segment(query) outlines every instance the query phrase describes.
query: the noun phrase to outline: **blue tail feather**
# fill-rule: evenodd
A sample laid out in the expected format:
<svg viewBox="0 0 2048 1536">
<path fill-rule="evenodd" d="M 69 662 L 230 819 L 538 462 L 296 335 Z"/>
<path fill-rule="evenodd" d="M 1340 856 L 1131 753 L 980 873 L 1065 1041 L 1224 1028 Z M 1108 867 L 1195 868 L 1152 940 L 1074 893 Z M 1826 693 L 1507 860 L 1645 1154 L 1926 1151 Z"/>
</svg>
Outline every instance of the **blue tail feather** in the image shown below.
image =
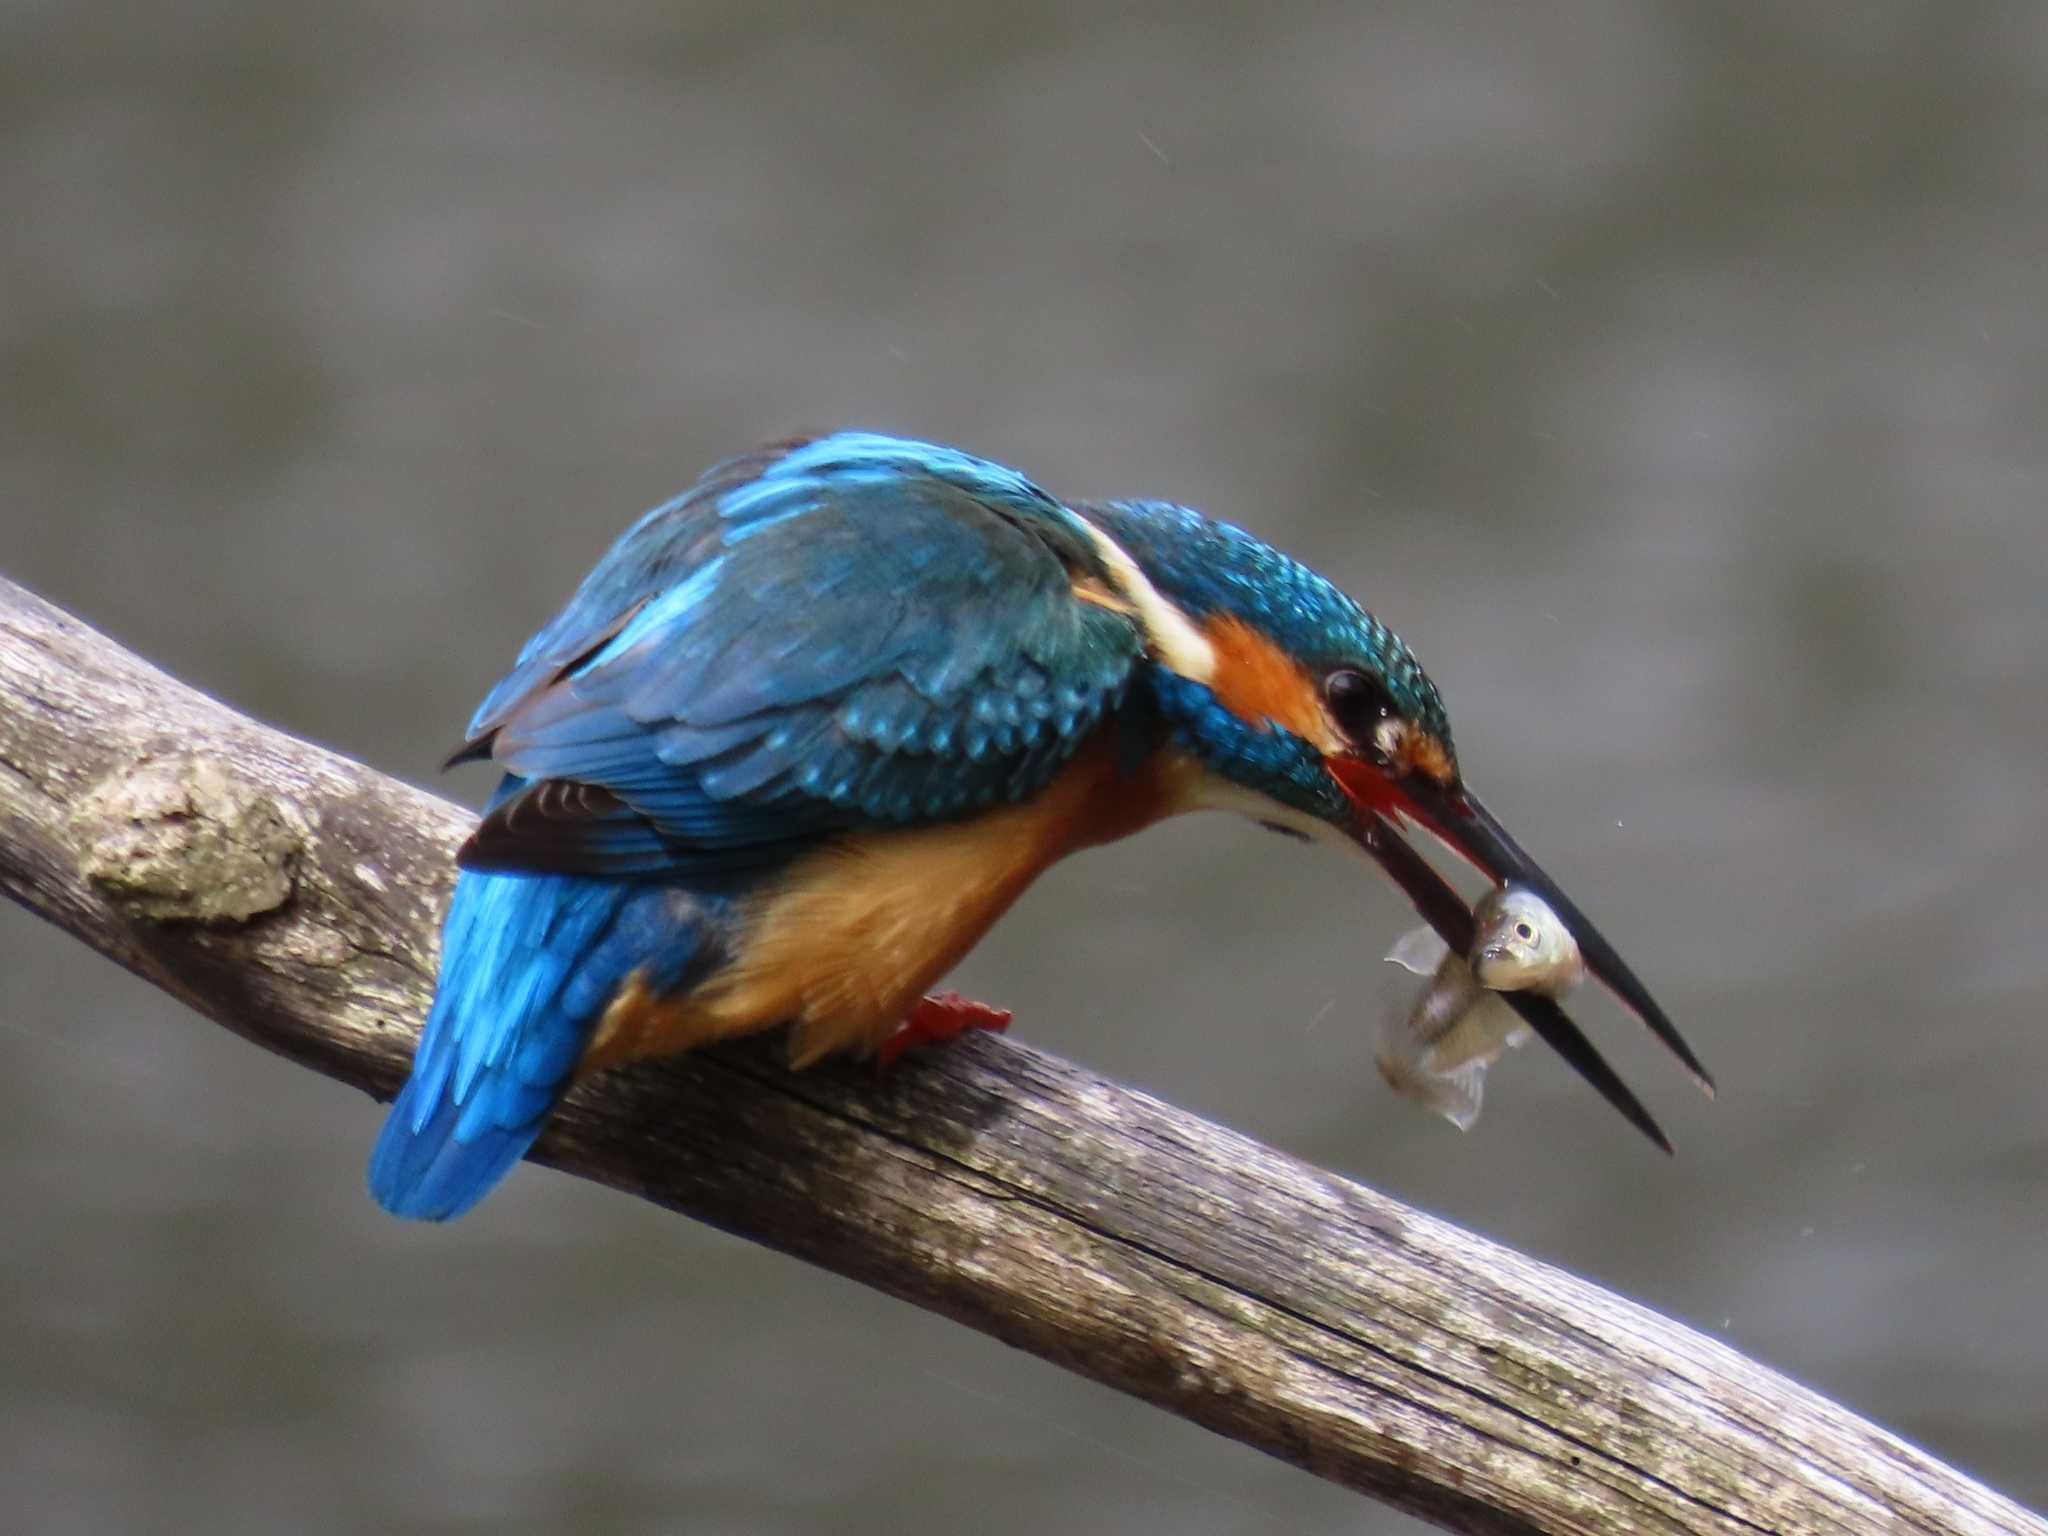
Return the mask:
<svg viewBox="0 0 2048 1536">
<path fill-rule="evenodd" d="M 472 1207 L 524 1156 L 567 1087 L 604 1007 L 636 968 L 657 991 L 680 985 L 703 945 L 706 909 L 679 891 L 563 875 L 465 871 L 460 875 L 444 929 L 440 980 L 409 1079 L 387 1117 L 369 1163 L 369 1188 L 379 1204 L 398 1217 L 449 1220 Z"/>
</svg>

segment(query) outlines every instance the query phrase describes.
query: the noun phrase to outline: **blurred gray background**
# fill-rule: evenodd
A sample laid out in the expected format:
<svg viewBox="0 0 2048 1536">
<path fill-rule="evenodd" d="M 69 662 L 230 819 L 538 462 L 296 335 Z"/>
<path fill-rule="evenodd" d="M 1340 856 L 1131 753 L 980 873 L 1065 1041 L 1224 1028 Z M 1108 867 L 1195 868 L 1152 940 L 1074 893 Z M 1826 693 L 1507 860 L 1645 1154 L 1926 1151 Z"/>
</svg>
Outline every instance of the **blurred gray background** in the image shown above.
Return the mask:
<svg viewBox="0 0 2048 1536">
<path fill-rule="evenodd" d="M 960 983 L 1017 1009 L 1023 1036 L 1596 1279 L 1715 1333 L 2031 1502 L 2048 1502 L 2041 901 L 2047 720 L 2048 10 L 1920 4 L 1845 7 L 1270 5 L 1173 17 L 949 2 L 872 16 L 736 2 L 623 6 L 8 6 L 0 30 L 0 568 L 243 709 L 424 783 L 510 655 L 619 529 L 715 458 L 791 429 L 868 424 L 949 440 L 1022 467 L 1057 493 L 1168 495 L 1242 522 L 1320 565 L 1405 633 L 1447 694 L 1469 775 L 1633 958 L 1723 1081 L 1714 1106 L 1606 1002 L 1579 1010 L 1680 1143 L 1668 1163 L 1540 1051 L 1508 1060 L 1470 1137 L 1391 1099 L 1371 1069 L 1372 1025 L 1405 985 L 1377 956 L 1413 917 L 1359 868 L 1208 817 L 1056 870 L 971 960 Z M 361 1192 L 375 1106 L 207 1025 L 12 908 L 0 912 L 0 1480 L 11 1526 L 39 1531 L 1345 1532 L 1411 1529 L 1378 1507 L 905 1306 L 617 1195 L 528 1168 L 469 1220 L 439 1231 L 385 1220 Z"/>
</svg>

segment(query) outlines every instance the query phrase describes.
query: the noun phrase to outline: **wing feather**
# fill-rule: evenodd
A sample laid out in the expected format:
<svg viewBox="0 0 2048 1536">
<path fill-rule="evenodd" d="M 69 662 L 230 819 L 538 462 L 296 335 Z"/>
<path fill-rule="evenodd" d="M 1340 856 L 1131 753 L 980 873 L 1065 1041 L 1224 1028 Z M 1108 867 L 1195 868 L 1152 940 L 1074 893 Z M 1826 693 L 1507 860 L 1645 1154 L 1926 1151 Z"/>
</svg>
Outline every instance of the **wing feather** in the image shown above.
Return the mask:
<svg viewBox="0 0 2048 1536">
<path fill-rule="evenodd" d="M 1105 580 L 1095 544 L 1074 515 L 1016 473 L 954 451 L 864 433 L 780 446 L 723 465 L 629 529 L 482 704 L 463 755 L 489 755 L 514 777 L 462 855 L 467 866 L 659 877 L 757 868 L 854 825 L 944 819 L 1040 789 L 1121 699 L 1144 645 L 1132 618 L 1074 593 Z"/>
</svg>

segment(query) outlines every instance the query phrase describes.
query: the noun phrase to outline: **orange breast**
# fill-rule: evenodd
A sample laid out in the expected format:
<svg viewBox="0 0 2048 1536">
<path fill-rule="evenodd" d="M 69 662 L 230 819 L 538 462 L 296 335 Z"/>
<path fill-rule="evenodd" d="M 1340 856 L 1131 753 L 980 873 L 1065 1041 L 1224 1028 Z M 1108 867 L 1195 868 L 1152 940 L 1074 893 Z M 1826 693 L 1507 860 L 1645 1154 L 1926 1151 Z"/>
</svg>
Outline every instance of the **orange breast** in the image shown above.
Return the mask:
<svg viewBox="0 0 2048 1536">
<path fill-rule="evenodd" d="M 1192 808 L 1199 769 L 1178 756 L 1161 754 L 1132 774 L 1119 770 L 1111 728 L 1106 728 L 1036 797 L 962 822 L 859 833 L 801 860 L 751 902 L 731 962 L 688 993 L 659 999 L 630 983 L 610 1007 L 580 1067 L 588 1072 L 629 1059 L 679 1053 L 706 1042 L 790 1022 L 793 1060 L 798 1066 L 841 1048 L 871 1049 L 895 1027 L 909 1005 L 952 968 L 1040 873 L 1067 853 L 1128 835 L 1177 810 Z"/>
</svg>

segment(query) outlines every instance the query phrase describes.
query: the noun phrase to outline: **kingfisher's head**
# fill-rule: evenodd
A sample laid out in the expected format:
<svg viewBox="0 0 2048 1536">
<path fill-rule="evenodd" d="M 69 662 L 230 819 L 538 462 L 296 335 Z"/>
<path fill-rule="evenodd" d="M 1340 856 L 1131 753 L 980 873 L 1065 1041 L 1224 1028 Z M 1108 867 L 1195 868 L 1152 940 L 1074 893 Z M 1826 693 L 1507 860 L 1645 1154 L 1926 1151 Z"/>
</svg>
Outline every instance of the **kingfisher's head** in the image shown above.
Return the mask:
<svg viewBox="0 0 2048 1536">
<path fill-rule="evenodd" d="M 1518 845 L 1465 784 L 1441 695 L 1403 641 L 1329 581 L 1241 530 L 1177 506 L 1152 502 L 1116 502 L 1075 508 L 1098 531 L 1106 560 L 1151 639 L 1149 685 L 1170 731 L 1204 769 L 1205 800 L 1290 832 L 1363 849 L 1396 879 L 1456 951 L 1470 946 L 1470 910 L 1398 834 L 1403 827 L 1423 827 L 1496 883 L 1514 882 L 1545 898 L 1577 941 L 1589 968 L 1672 1049 L 1705 1086 L 1706 1072 L 1634 973 L 1548 875 Z M 1548 1042 L 1661 1143 L 1646 1114 L 1571 1022 L 1547 999 L 1517 994 L 1508 998 Z"/>
<path fill-rule="evenodd" d="M 1423 806 L 1461 787 L 1450 727 L 1439 693 L 1402 640 L 1326 579 L 1239 529 L 1178 506 L 1152 502 L 1121 502 L 1079 509 L 1129 558 L 1154 595 L 1135 604 L 1152 640 L 1154 692 L 1181 742 L 1236 794 L 1218 797 L 1249 814 L 1293 830 L 1353 836 L 1361 814 L 1405 815 L 1428 823 Z"/>
</svg>

